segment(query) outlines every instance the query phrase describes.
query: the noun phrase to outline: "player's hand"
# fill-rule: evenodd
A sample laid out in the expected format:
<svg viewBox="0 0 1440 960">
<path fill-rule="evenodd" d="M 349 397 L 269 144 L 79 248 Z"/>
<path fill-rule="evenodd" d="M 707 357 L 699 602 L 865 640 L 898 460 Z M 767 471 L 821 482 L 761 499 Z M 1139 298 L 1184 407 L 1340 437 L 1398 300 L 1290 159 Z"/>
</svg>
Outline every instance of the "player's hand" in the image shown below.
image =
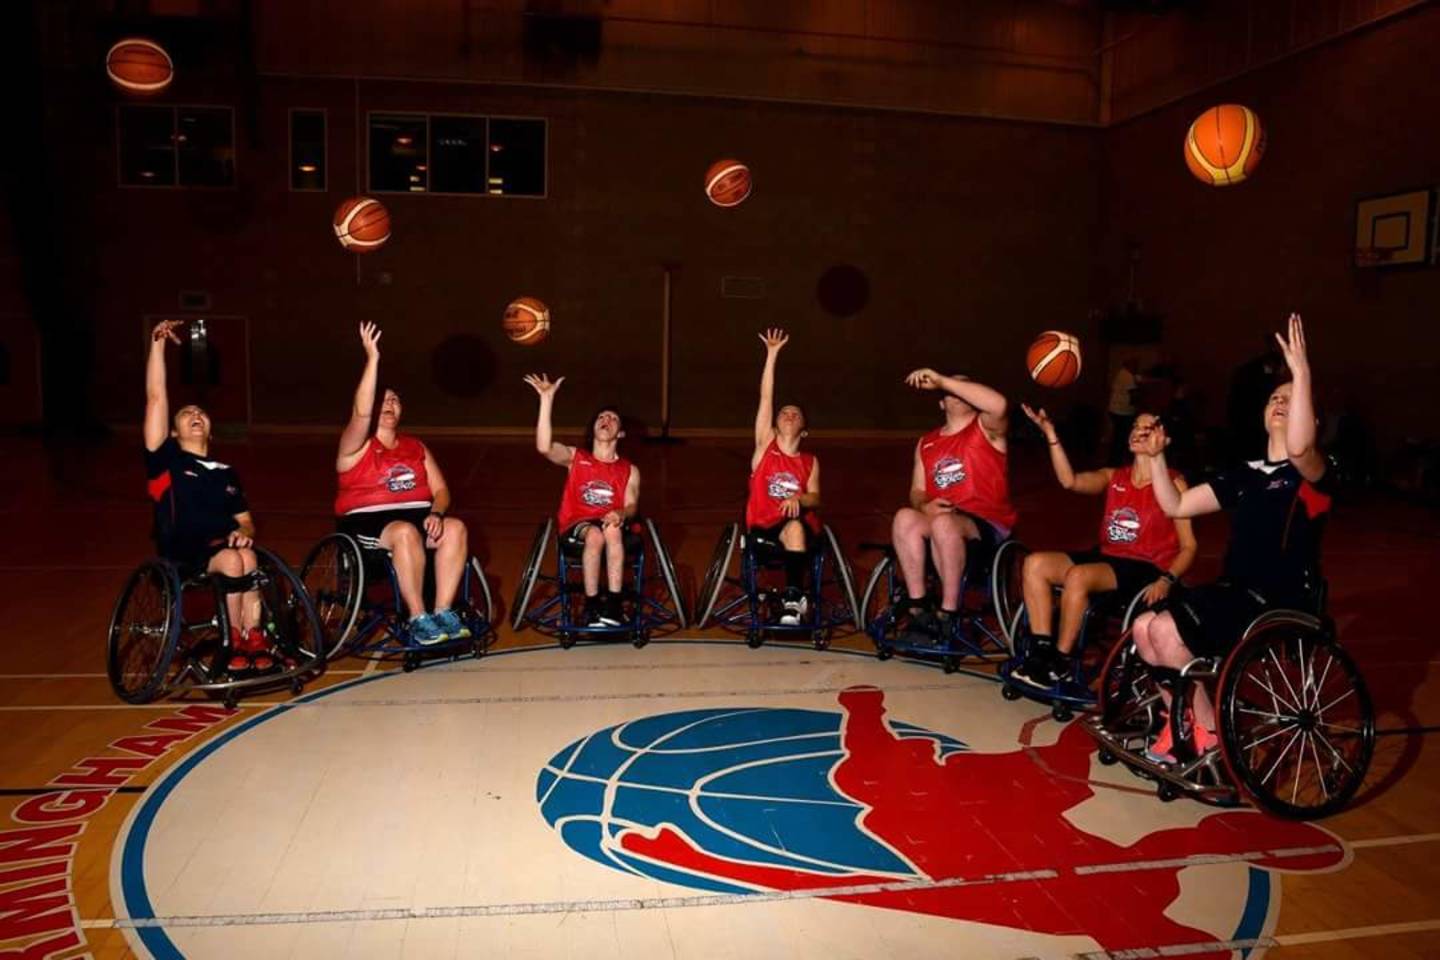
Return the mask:
<svg viewBox="0 0 1440 960">
<path fill-rule="evenodd" d="M 1294 379 L 1301 380 L 1309 377 L 1309 365 L 1302 319 L 1298 313 L 1291 313 L 1288 319 L 1287 335 L 1283 337 L 1279 334 L 1274 335 Z"/>
<path fill-rule="evenodd" d="M 152 330 L 152 343 L 167 339 L 178 345 L 182 342 L 176 330 L 183 326 L 186 321 L 173 319 L 160 321 Z"/>
<path fill-rule="evenodd" d="M 1057 436 L 1055 428 L 1043 406 L 1038 411 L 1022 403 L 1022 409 L 1025 414 L 1042 432 L 1049 442 L 1057 442 Z"/>
<path fill-rule="evenodd" d="M 543 399 L 553 396 L 565 379 L 564 375 L 551 382 L 547 374 L 529 374 L 524 377 L 524 381 L 534 388 L 538 395 Z"/>
<path fill-rule="evenodd" d="M 444 536 L 444 520 L 439 514 L 431 512 L 426 518 L 423 524 L 428 540 L 433 544 L 438 545 Z"/>
<path fill-rule="evenodd" d="M 783 515 L 788 518 L 797 518 L 801 515 L 802 507 L 799 498 L 792 496 L 783 500 L 780 505 L 781 510 Z"/>
<path fill-rule="evenodd" d="M 940 385 L 940 375 L 934 370 L 930 368 L 919 368 L 906 375 L 905 382 L 911 387 L 924 390 L 937 389 Z"/>
<path fill-rule="evenodd" d="M 1147 456 L 1154 457 L 1164 452 L 1167 442 L 1167 436 L 1162 428 L 1151 428 L 1142 431 L 1136 439 L 1136 453 Z"/>
<path fill-rule="evenodd" d="M 1168 579 L 1161 577 L 1148 586 L 1145 591 L 1143 601 L 1146 605 L 1152 607 L 1168 596 L 1172 585 Z"/>
<path fill-rule="evenodd" d="M 954 504 L 946 498 L 940 497 L 927 502 L 921 511 L 928 516 L 933 517 L 954 512 Z"/>
<path fill-rule="evenodd" d="M 242 531 L 237 529 L 232 531 L 228 534 L 226 542 L 227 546 L 231 548 L 241 549 L 250 548 L 253 544 L 253 539 Z"/>
<path fill-rule="evenodd" d="M 359 326 L 359 334 L 363 349 L 368 359 L 378 359 L 379 355 L 378 342 L 383 332 L 375 323 L 363 322 Z"/>
<path fill-rule="evenodd" d="M 788 343 L 789 335 L 781 328 L 771 328 L 759 335 L 769 354 L 776 354 Z"/>
<path fill-rule="evenodd" d="M 601 517 L 602 528 L 619 527 L 623 524 L 623 516 L 619 511 L 610 510 Z"/>
</svg>

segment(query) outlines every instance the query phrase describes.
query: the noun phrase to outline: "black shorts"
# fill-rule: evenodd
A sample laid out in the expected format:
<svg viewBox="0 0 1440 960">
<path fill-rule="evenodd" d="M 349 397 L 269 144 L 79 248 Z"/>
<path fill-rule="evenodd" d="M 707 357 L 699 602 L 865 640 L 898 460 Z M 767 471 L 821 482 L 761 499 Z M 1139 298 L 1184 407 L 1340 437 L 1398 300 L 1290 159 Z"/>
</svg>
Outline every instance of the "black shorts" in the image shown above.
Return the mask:
<svg viewBox="0 0 1440 960">
<path fill-rule="evenodd" d="M 785 549 L 781 539 L 781 534 L 784 528 L 791 522 L 799 522 L 804 535 L 804 549 L 806 553 L 813 549 L 816 534 L 804 519 L 788 518 L 777 524 L 766 527 L 748 527 L 747 536 L 752 543 L 769 545 L 771 549 L 781 551 Z"/>
<path fill-rule="evenodd" d="M 1258 592 L 1232 582 L 1219 581 L 1191 588 L 1178 586 L 1155 608 L 1157 612 L 1169 611 L 1187 648 L 1198 657 L 1214 657 L 1230 649 L 1253 620 L 1273 605 Z"/>
<path fill-rule="evenodd" d="M 337 530 L 356 539 L 362 548 L 370 550 L 386 550 L 378 541 L 383 531 L 390 523 L 398 521 L 410 523 L 417 529 L 423 541 L 427 536 L 423 525 L 431 512 L 431 508 L 422 506 L 387 510 L 359 512 L 344 514 L 337 518 Z"/>
<path fill-rule="evenodd" d="M 179 538 L 173 538 L 157 545 L 160 556 L 174 563 L 179 569 L 183 580 L 207 571 L 212 558 L 222 550 L 227 549 L 226 537 L 212 542 Z"/>
<path fill-rule="evenodd" d="M 1127 604 L 1134 596 L 1149 586 L 1162 576 L 1163 572 L 1151 562 L 1130 558 L 1115 557 L 1103 554 L 1097 547 L 1089 550 L 1068 553 L 1070 560 L 1077 565 L 1102 564 L 1109 566 L 1113 572 L 1117 582 L 1116 591 Z"/>
<path fill-rule="evenodd" d="M 603 532 L 603 525 L 600 520 L 582 520 L 557 535 L 561 547 L 573 554 L 578 554 L 583 551 L 587 528 L 594 527 Z M 640 532 L 644 529 L 642 523 L 635 518 L 622 523 L 622 539 L 625 552 L 631 555 L 643 546 L 644 541 Z"/>
<path fill-rule="evenodd" d="M 968 539 L 967 566 L 970 570 L 988 568 L 998 547 L 1006 538 L 993 523 L 977 515 L 957 509 L 956 514 L 967 517 L 973 521 L 979 533 L 979 539 Z"/>
</svg>

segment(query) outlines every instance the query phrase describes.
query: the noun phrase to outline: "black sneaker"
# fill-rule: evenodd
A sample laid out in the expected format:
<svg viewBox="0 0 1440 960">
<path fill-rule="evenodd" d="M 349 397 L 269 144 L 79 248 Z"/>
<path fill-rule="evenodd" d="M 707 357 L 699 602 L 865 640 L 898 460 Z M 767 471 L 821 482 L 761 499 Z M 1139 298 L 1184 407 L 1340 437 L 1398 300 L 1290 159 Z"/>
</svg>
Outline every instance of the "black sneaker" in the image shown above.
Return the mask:
<svg viewBox="0 0 1440 960">
<path fill-rule="evenodd" d="M 620 595 L 607 592 L 601 605 L 598 620 L 598 624 L 602 626 L 617 627 L 624 622 Z"/>
<path fill-rule="evenodd" d="M 1037 689 L 1046 690 L 1053 686 L 1051 666 L 1047 662 L 1032 655 L 1026 657 L 1019 665 L 1012 670 L 1010 676 L 1015 680 Z"/>
<path fill-rule="evenodd" d="M 799 626 L 804 620 L 808 613 L 808 601 L 798 589 L 786 589 L 783 601 L 783 611 L 779 621 L 782 626 Z"/>
<path fill-rule="evenodd" d="M 601 614 L 599 596 L 586 596 L 584 602 L 582 617 L 583 626 L 592 627 L 604 625 Z"/>
<path fill-rule="evenodd" d="M 918 601 L 911 601 L 902 611 L 897 628 L 900 640 L 908 644 L 933 645 L 938 626 L 934 612 L 925 603 Z"/>
</svg>

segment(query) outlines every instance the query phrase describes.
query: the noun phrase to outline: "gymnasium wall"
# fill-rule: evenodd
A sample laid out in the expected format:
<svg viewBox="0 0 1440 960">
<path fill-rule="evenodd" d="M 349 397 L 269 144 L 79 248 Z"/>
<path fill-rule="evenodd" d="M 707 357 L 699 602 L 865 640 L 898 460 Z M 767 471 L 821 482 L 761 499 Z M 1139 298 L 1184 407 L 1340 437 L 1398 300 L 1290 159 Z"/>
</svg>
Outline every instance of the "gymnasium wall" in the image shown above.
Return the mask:
<svg viewBox="0 0 1440 960">
<path fill-rule="evenodd" d="M 1306 317 L 1319 391 L 1329 410 L 1357 413 L 1372 427 L 1382 448 L 1392 447 L 1406 436 L 1434 438 L 1435 384 L 1440 377 L 1433 326 L 1440 299 L 1440 271 L 1434 267 L 1358 270 L 1352 267 L 1356 198 L 1440 185 L 1440 139 L 1433 119 L 1440 114 L 1435 55 L 1440 46 L 1440 7 L 1433 4 L 1183 99 L 1108 129 L 1105 136 L 1101 259 L 1108 290 L 1123 291 L 1126 244 L 1141 244 L 1138 284 L 1147 308 L 1164 314 L 1166 349 L 1180 358 L 1187 378 L 1204 389 L 1210 419 L 1223 418 L 1224 393 L 1232 368 L 1260 352 L 1262 330 L 1278 329 L 1291 309 Z M 1181 158 L 1181 141 L 1191 120 L 1209 104 L 1243 102 L 1259 112 L 1269 132 L 1269 149 L 1254 179 L 1234 187 L 1213 190 L 1191 179 Z"/>
</svg>

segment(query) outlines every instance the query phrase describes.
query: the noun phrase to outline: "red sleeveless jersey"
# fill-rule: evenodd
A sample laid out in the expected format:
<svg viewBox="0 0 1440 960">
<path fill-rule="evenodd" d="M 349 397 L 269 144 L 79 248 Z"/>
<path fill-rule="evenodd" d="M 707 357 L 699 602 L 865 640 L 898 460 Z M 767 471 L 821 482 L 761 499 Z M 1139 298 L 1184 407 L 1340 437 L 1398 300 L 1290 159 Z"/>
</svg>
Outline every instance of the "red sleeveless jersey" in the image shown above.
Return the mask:
<svg viewBox="0 0 1440 960">
<path fill-rule="evenodd" d="M 1155 497 L 1152 486 L 1135 487 L 1129 469 L 1116 469 L 1107 488 L 1105 507 L 1100 530 L 1100 550 L 1103 555 L 1146 561 L 1165 571 L 1173 561 L 1181 548 L 1174 520 L 1166 516 Z M 1171 478 L 1179 478 L 1178 471 L 1170 470 Z"/>
<path fill-rule="evenodd" d="M 625 493 L 631 469 L 631 463 L 622 457 L 612 462 L 600 461 L 587 451 L 576 449 L 571 463 L 558 514 L 559 529 L 563 532 L 580 522 L 597 520 L 612 510 L 623 515 Z"/>
<path fill-rule="evenodd" d="M 939 428 L 921 437 L 919 453 L 925 474 L 927 499 L 945 498 L 959 509 L 984 519 L 1008 533 L 1019 516 L 1008 498 L 1007 455 L 994 448 L 986 437 L 977 416 L 969 425 L 954 434 L 946 435 Z"/>
<path fill-rule="evenodd" d="M 781 509 L 782 502 L 790 497 L 803 495 L 807 490 L 816 459 L 813 454 L 803 452 L 793 456 L 785 454 L 773 438 L 762 454 L 760 461 L 750 475 L 746 517 L 746 526 L 765 528 L 773 527 L 787 520 Z M 802 513 L 805 523 L 818 533 L 820 529 L 819 516 L 814 510 Z"/>
<path fill-rule="evenodd" d="M 337 516 L 359 511 L 416 506 L 430 506 L 433 500 L 425 467 L 426 447 L 418 440 L 405 434 L 397 434 L 395 447 L 387 449 L 375 436 L 370 437 L 358 461 L 339 475 L 334 509 Z"/>
</svg>

